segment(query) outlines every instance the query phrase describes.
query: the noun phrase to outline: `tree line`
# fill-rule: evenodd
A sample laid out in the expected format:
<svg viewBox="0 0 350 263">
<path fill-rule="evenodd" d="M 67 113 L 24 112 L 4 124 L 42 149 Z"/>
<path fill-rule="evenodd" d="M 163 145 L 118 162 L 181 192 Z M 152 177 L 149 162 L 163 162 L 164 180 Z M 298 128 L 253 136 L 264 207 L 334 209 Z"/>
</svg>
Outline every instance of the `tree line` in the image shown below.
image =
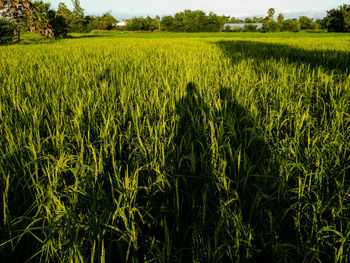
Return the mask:
<svg viewBox="0 0 350 263">
<path fill-rule="evenodd" d="M 224 27 L 225 24 L 232 23 L 242 23 L 247 25 L 244 31 L 256 31 L 256 28 L 250 24 L 255 23 L 262 23 L 264 27 L 262 31 L 269 31 L 273 32 L 288 31 L 297 32 L 303 30 L 326 30 L 329 32 L 350 32 L 350 5 L 345 4 L 334 9 L 327 11 L 327 16 L 323 19 L 319 19 L 315 20 L 306 16 L 300 16 L 299 19 L 285 19 L 284 14 L 277 14 L 277 20 L 274 19 L 275 13 L 275 9 L 271 8 L 267 11 L 267 17 L 248 17 L 242 20 L 237 18 L 223 15 L 218 15 L 212 12 L 207 14 L 200 10 L 184 10 L 173 15 L 149 17 L 134 17 L 126 21 L 128 22 L 127 26 L 119 29 L 134 31 L 158 31 L 181 32 L 213 32 L 232 30 Z M 73 10 L 68 9 L 64 3 L 59 3 L 57 11 L 52 9 L 49 3 L 45 3 L 42 1 L 20 0 L 0 0 L 0 44 L 11 41 L 18 42 L 20 39 L 20 32 L 28 31 L 37 33 L 50 38 L 57 37 L 65 37 L 70 32 L 90 32 L 93 30 L 111 30 L 117 28 L 117 19 L 113 17 L 111 13 L 107 12 L 99 16 L 85 15 L 79 0 L 72 0 Z"/>
<path fill-rule="evenodd" d="M 300 16 L 299 19 L 285 19 L 284 15 L 280 13 L 277 16 L 277 20 L 274 19 L 275 13 L 275 9 L 271 8 L 268 11 L 266 17 L 248 17 L 244 19 L 236 19 L 238 18 L 223 15 L 219 16 L 211 12 L 208 14 L 199 10 L 192 11 L 188 10 L 171 15 L 161 17 L 157 16 L 155 18 L 147 17 L 135 17 L 127 21 L 129 22 L 127 29 L 133 31 L 155 31 L 153 30 L 176 32 L 217 32 L 221 30 L 226 31 L 232 31 L 229 29 L 224 27 L 225 24 L 233 23 L 246 24 L 245 31 L 256 31 L 256 27 L 248 25 L 255 23 L 262 23 L 265 28 L 261 31 L 280 32 L 285 31 L 298 32 L 303 30 L 306 31 L 328 30 L 330 32 L 350 32 L 350 5 L 344 5 L 338 8 L 327 11 L 327 16 L 323 19 L 315 19 L 304 16 Z"/>
<path fill-rule="evenodd" d="M 90 16 L 84 14 L 84 10 L 80 5 L 80 0 L 71 0 L 74 7 L 71 12 L 64 3 L 59 3 L 58 9 L 57 11 L 52 9 L 50 3 L 45 3 L 42 1 L 20 0 L 0 0 L 0 43 L 6 42 L 10 39 L 17 43 L 20 39 L 20 32 L 34 32 L 40 34 L 38 35 L 51 38 L 56 37 L 65 37 L 70 32 L 89 32 L 96 29 L 105 30 L 109 30 L 115 27 L 117 20 L 108 12 L 100 16 Z"/>
</svg>

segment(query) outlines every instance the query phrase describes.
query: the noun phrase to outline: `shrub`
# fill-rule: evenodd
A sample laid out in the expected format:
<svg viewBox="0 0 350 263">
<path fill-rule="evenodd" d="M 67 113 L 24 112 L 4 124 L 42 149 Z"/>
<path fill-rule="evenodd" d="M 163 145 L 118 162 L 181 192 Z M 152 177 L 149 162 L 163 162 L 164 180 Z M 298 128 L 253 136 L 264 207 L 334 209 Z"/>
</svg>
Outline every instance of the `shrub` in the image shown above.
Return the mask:
<svg viewBox="0 0 350 263">
<path fill-rule="evenodd" d="M 271 32 L 278 32 L 282 31 L 283 27 L 282 23 L 280 23 L 273 21 L 268 22 L 264 23 L 264 26 Z"/>
<path fill-rule="evenodd" d="M 0 44 L 7 44 L 11 42 L 12 42 L 14 35 L 14 28 L 11 24 L 11 23 L 3 19 L 0 19 Z"/>
<path fill-rule="evenodd" d="M 224 31 L 226 31 L 230 32 L 231 31 L 231 27 L 228 25 L 226 25 L 224 29 Z"/>
<path fill-rule="evenodd" d="M 283 22 L 283 29 L 284 31 L 299 32 L 301 31 L 300 24 L 300 22 L 299 21 L 294 19 L 289 19 L 291 20 L 287 20 Z"/>
<path fill-rule="evenodd" d="M 327 16 L 323 19 L 323 23 L 324 27 L 328 29 L 328 32 L 350 32 L 350 5 L 348 5 L 344 4 L 343 6 L 339 6 L 339 8 L 327 11 Z"/>
<path fill-rule="evenodd" d="M 257 30 L 257 25 L 251 24 L 247 23 L 249 24 L 245 24 L 245 31 L 254 32 L 258 31 Z"/>
<path fill-rule="evenodd" d="M 49 22 L 51 26 L 55 37 L 63 37 L 67 36 L 68 32 L 68 26 L 66 21 L 64 17 L 56 12 L 52 10 L 49 10 L 48 13 Z"/>
</svg>

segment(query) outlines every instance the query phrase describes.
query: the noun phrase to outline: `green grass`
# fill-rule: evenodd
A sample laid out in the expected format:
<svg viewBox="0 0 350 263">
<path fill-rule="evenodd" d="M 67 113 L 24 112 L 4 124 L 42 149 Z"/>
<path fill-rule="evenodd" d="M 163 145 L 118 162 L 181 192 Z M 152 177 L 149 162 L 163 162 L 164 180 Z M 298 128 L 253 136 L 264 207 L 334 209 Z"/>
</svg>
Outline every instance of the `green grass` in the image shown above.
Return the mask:
<svg viewBox="0 0 350 263">
<path fill-rule="evenodd" d="M 349 262 L 350 240 L 350 76 L 350 38 L 347 34 L 240 33 L 160 34 L 118 33 L 105 35 L 73 35 L 71 39 L 37 41 L 27 40 L 31 45 L 0 46 L 0 186 L 2 198 L 0 232 L 0 262 L 22 262 L 31 259 L 35 262 L 260 262 Z"/>
</svg>

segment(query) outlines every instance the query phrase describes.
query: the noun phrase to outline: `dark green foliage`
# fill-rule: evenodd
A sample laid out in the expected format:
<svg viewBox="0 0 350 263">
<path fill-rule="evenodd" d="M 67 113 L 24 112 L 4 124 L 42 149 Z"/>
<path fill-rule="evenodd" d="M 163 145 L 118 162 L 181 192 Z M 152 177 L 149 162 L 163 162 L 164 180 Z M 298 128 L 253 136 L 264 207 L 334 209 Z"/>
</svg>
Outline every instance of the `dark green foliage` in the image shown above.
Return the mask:
<svg viewBox="0 0 350 263">
<path fill-rule="evenodd" d="M 63 17 L 68 27 L 68 32 L 89 32 L 93 30 L 110 30 L 115 28 L 117 21 L 111 14 L 109 11 L 100 16 L 92 16 L 90 15 L 84 16 L 84 10 L 80 6 L 80 1 L 73 1 L 74 6 L 74 10 L 70 11 L 64 3 L 60 3 L 57 13 Z"/>
<path fill-rule="evenodd" d="M 251 23 L 252 23 L 252 20 L 248 17 L 246 18 L 245 18 L 243 22 L 246 24 Z"/>
<path fill-rule="evenodd" d="M 49 25 L 54 37 L 64 37 L 67 35 L 68 31 L 69 28 L 66 20 L 63 15 L 60 14 L 60 13 L 50 9 L 50 5 L 49 3 L 45 3 L 41 1 L 34 1 L 33 5 L 36 11 L 37 17 L 37 18 L 33 23 L 37 25 L 38 25 L 39 29 L 41 27 L 45 27 L 45 24 L 43 26 L 41 21 L 45 21 L 46 25 L 47 23 Z"/>
<path fill-rule="evenodd" d="M 243 20 L 237 19 L 235 17 L 231 17 L 233 18 L 230 18 L 229 23 L 243 23 Z"/>
<path fill-rule="evenodd" d="M 60 15 L 56 12 L 52 10 L 51 10 L 48 12 L 49 22 L 51 26 L 55 37 L 63 37 L 67 36 L 69 27 L 64 17 Z"/>
<path fill-rule="evenodd" d="M 305 16 L 300 16 L 299 19 L 300 26 L 301 30 L 310 30 L 315 29 L 315 22 L 314 24 L 313 19 L 311 19 Z"/>
<path fill-rule="evenodd" d="M 103 30 L 110 30 L 114 28 L 117 22 L 117 20 L 112 16 L 110 12 L 106 12 L 108 13 L 104 13 L 100 18 L 99 16 L 99 24 L 100 24 L 98 29 Z"/>
<path fill-rule="evenodd" d="M 228 25 L 226 26 L 224 26 L 226 27 L 222 29 L 225 31 L 231 31 L 231 27 Z"/>
<path fill-rule="evenodd" d="M 207 15 L 205 26 L 206 32 L 215 32 L 219 31 L 222 28 L 223 24 L 227 22 L 228 21 L 228 17 L 220 16 L 217 15 L 211 12 Z"/>
<path fill-rule="evenodd" d="M 344 4 L 338 8 L 327 11 L 327 16 L 324 18 L 323 22 L 324 26 L 328 29 L 329 32 L 350 32 L 350 5 L 348 5 Z"/>
<path fill-rule="evenodd" d="M 266 21 L 265 23 L 264 21 L 264 26 L 269 30 L 267 31 L 274 32 L 279 32 L 283 30 L 283 24 L 279 23 L 280 22 L 270 21 Z"/>
<path fill-rule="evenodd" d="M 67 7 L 64 3 L 59 3 L 59 4 L 58 8 L 57 13 L 63 17 L 68 26 L 68 30 L 70 31 L 71 29 L 70 27 L 72 23 L 74 18 L 73 19 L 73 14 Z"/>
<path fill-rule="evenodd" d="M 298 20 L 294 19 L 290 19 L 283 22 L 283 30 L 285 31 L 296 32 L 300 32 L 301 30 L 300 26 L 300 22 Z"/>
<path fill-rule="evenodd" d="M 100 23 L 98 17 L 87 15 L 84 19 L 84 32 L 91 32 L 93 30 L 99 30 L 100 28 Z"/>
<path fill-rule="evenodd" d="M 53 37 L 53 33 L 47 17 L 47 11 L 50 5 L 42 2 L 33 2 L 29 0 L 1 0 L 0 5 L 1 17 L 8 19 L 14 27 L 14 42 L 20 42 L 20 32 L 26 30 L 37 33 L 41 36 L 52 38 Z"/>
<path fill-rule="evenodd" d="M 267 13 L 268 15 L 266 18 L 267 20 L 271 22 L 272 20 L 273 22 L 274 13 L 275 15 L 275 9 L 274 8 L 270 8 Z"/>
<path fill-rule="evenodd" d="M 175 29 L 174 26 L 175 22 L 174 17 L 170 16 L 165 16 L 163 17 L 162 18 L 162 22 L 161 20 L 162 28 L 163 30 L 168 31 L 173 31 Z"/>
<path fill-rule="evenodd" d="M 112 16 L 110 12 L 106 12 L 108 13 L 105 13 L 101 16 L 85 16 L 84 19 L 83 24 L 84 28 L 84 32 L 89 32 L 93 30 L 111 30 L 115 28 L 116 28 L 116 26 L 117 20 Z"/>
<path fill-rule="evenodd" d="M 14 28 L 11 24 L 10 22 L 0 18 L 0 44 L 7 44 L 12 42 L 14 35 Z"/>
<path fill-rule="evenodd" d="M 143 18 L 145 17 L 135 17 L 127 21 L 129 22 L 126 28 L 129 30 L 134 31 L 150 31 L 159 30 L 159 21 L 148 16 L 149 17 Z"/>
<path fill-rule="evenodd" d="M 245 31 L 252 32 L 256 32 L 257 30 L 257 25 L 251 24 L 245 24 Z"/>
<path fill-rule="evenodd" d="M 72 1 L 74 8 L 72 12 L 71 13 L 71 22 L 69 26 L 70 28 L 70 32 L 85 32 L 85 26 L 86 22 L 84 18 L 84 10 L 80 5 L 80 1 L 78 0 L 72 0 Z"/>
<path fill-rule="evenodd" d="M 278 23 L 282 23 L 286 20 L 285 19 L 284 15 L 280 13 L 277 18 Z"/>
<path fill-rule="evenodd" d="M 194 11 L 189 10 L 185 10 L 182 12 L 177 13 L 173 16 L 164 16 L 161 23 L 162 25 L 162 29 L 166 31 L 179 32 L 218 32 L 228 20 L 228 17 L 223 16 L 219 16 L 211 12 L 207 15 L 202 11 L 198 10 Z"/>
</svg>

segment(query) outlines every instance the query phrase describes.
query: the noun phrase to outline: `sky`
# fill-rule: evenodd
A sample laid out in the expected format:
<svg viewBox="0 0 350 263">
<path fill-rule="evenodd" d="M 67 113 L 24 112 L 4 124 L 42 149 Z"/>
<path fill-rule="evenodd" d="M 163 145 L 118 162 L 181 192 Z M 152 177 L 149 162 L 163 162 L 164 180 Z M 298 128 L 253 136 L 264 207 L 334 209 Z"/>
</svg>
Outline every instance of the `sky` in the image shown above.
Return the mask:
<svg viewBox="0 0 350 263">
<path fill-rule="evenodd" d="M 278 13 L 284 14 L 288 18 L 296 18 L 301 15 L 308 15 L 309 17 L 320 18 L 326 16 L 326 11 L 348 2 L 348 0 L 258 0 L 170 0 L 84 0 L 80 0 L 81 7 L 85 10 L 85 14 L 96 15 L 109 11 L 119 20 L 130 18 L 134 16 L 140 16 L 171 15 L 186 9 L 195 10 L 202 10 L 206 12 L 212 11 L 219 15 L 228 15 L 239 18 L 257 16 L 266 16 L 267 10 L 272 7 L 276 10 L 276 17 Z M 53 8 L 57 10 L 58 2 L 64 2 L 72 10 L 72 5 L 71 0 L 43 0 L 46 2 L 50 2 Z"/>
</svg>

